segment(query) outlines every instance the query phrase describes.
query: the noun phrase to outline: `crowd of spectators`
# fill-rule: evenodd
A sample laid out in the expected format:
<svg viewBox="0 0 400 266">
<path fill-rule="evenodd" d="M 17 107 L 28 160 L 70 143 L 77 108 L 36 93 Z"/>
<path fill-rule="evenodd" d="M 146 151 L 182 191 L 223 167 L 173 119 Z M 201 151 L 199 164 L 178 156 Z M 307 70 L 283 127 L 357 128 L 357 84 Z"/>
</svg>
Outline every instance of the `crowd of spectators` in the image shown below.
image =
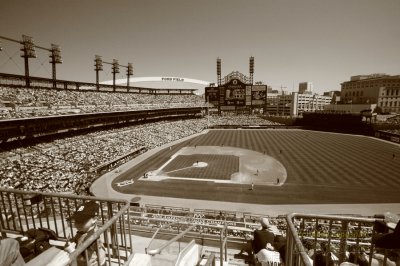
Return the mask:
<svg viewBox="0 0 400 266">
<path fill-rule="evenodd" d="M 9 187 L 28 190 L 37 190 L 51 192 L 59 192 L 80 193 L 86 190 L 97 176 L 93 170 L 97 167 L 142 147 L 148 150 L 202 131 L 206 126 L 206 119 L 194 119 L 169 122 L 159 122 L 116 129 L 104 130 L 82 135 L 55 140 L 50 143 L 42 143 L 28 147 L 20 148 L 9 151 L 0 151 L 0 176 L 4 177 L 0 181 L 0 187 Z"/>
<path fill-rule="evenodd" d="M 387 132 L 392 134 L 399 135 L 400 137 L 400 129 L 390 129 L 386 130 L 382 130 L 383 132 Z"/>
<path fill-rule="evenodd" d="M 274 125 L 282 125 L 279 123 L 264 119 L 256 115 L 226 115 L 220 116 L 216 115 L 212 115 L 208 117 L 208 123 L 210 127 L 224 125 L 231 126 L 229 125 L 246 126 L 258 126 L 269 125 L 267 126 Z"/>
<path fill-rule="evenodd" d="M 151 228 L 158 228 L 162 226 L 165 226 L 164 230 L 168 230 L 177 231 L 178 223 L 182 226 L 193 224 L 198 225 L 192 230 L 194 232 L 211 235 L 220 235 L 222 227 L 226 224 L 229 226 L 228 235 L 230 237 L 235 237 L 243 239 L 250 236 L 255 229 L 259 229 L 260 225 L 259 221 L 261 217 L 265 217 L 265 215 L 261 215 L 246 213 L 226 211 L 227 210 L 208 210 L 196 209 L 192 211 L 186 208 L 171 207 L 167 206 L 146 205 L 139 207 L 131 207 L 130 218 L 130 224 L 137 226 Z M 277 216 L 279 217 L 269 217 L 270 223 L 278 228 L 281 235 L 286 235 L 286 222 L 284 217 Z M 170 224 L 175 224 L 172 226 L 166 226 Z"/>
<path fill-rule="evenodd" d="M 81 113 L 124 111 L 178 107 L 191 107 L 204 105 L 204 99 L 198 95 L 167 95 L 128 93 L 116 92 L 106 92 L 62 90 L 31 88 L 27 88 L 23 87 L 19 88 L 0 86 L 0 119 L 7 119 L 22 118 L 53 115 Z"/>
<path fill-rule="evenodd" d="M 400 262 L 399 252 L 387 252 L 383 250 L 376 244 L 374 250 L 371 250 L 371 242 L 374 242 L 374 237 L 379 233 L 377 225 L 382 222 L 349 222 L 345 227 L 340 220 L 336 221 L 314 220 L 303 220 L 299 219 L 294 222 L 296 228 L 303 245 L 304 250 L 307 254 L 312 265 L 338 265 L 339 258 L 345 261 L 342 265 L 381 265 L 386 252 L 388 263 L 387 265 L 398 265 L 393 261 Z M 370 254 L 371 254 L 372 264 L 368 263 Z M 343 238 L 347 239 L 344 247 Z"/>
</svg>

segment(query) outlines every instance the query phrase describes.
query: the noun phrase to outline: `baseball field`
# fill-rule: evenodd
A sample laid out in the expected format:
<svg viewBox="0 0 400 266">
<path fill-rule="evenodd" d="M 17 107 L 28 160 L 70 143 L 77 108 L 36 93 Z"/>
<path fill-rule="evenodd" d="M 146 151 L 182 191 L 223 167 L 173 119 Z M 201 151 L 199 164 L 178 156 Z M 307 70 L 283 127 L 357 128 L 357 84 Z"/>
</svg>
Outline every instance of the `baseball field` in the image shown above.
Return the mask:
<svg viewBox="0 0 400 266">
<path fill-rule="evenodd" d="M 301 130 L 256 130 L 239 130 L 211 130 L 207 133 L 179 143 L 161 150 L 122 173 L 112 181 L 112 188 L 119 192 L 129 194 L 233 202 L 265 204 L 312 204 L 373 203 L 400 203 L 400 145 L 369 137 Z"/>
</svg>

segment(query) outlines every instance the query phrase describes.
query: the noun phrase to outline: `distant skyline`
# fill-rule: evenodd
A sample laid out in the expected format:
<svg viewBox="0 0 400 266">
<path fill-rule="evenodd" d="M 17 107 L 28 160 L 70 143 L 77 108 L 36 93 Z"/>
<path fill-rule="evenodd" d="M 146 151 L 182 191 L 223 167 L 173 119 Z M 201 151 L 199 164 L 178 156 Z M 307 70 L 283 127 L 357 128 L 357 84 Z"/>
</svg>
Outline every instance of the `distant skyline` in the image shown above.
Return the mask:
<svg viewBox="0 0 400 266">
<path fill-rule="evenodd" d="M 261 81 L 275 88 L 286 87 L 288 91 L 298 91 L 298 83 L 308 81 L 313 83 L 314 93 L 340 89 L 340 83 L 349 80 L 350 76 L 375 73 L 400 74 L 400 0 L 200 0 L 116 0 L 112 1 L 98 0 L 29 0 L 1 1 L 0 16 L 0 36 L 21 40 L 22 33 L 33 37 L 36 45 L 50 47 L 52 43 L 61 45 L 63 64 L 57 66 L 57 76 L 59 79 L 95 82 L 94 55 L 101 55 L 105 61 L 119 60 L 120 64 L 134 63 L 134 77 L 158 76 L 183 77 L 216 82 L 216 58 L 222 58 L 222 76 L 237 70 L 248 76 L 250 55 L 255 57 L 254 81 Z M 24 74 L 23 60 L 19 55 L 20 44 L 0 40 L 3 49 L 0 53 L 0 72 L 18 74 Z M 31 76 L 51 77 L 51 68 L 47 52 L 37 50 L 38 58 L 30 60 Z M 106 65 L 100 75 L 101 81 L 112 79 L 111 66 Z M 125 69 L 121 69 L 118 78 L 125 78 Z"/>
</svg>

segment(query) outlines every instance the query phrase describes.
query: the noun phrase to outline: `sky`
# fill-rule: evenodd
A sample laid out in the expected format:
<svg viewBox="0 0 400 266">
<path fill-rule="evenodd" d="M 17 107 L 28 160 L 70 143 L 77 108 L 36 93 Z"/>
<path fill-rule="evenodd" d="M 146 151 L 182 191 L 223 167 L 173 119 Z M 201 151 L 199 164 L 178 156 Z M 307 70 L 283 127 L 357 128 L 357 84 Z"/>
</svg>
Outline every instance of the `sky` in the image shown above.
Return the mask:
<svg viewBox="0 0 400 266">
<path fill-rule="evenodd" d="M 261 81 L 275 88 L 286 87 L 288 91 L 297 91 L 299 82 L 313 82 L 314 92 L 321 93 L 325 91 L 340 90 L 340 83 L 349 80 L 352 75 L 377 73 L 400 74 L 400 0 L 394 0 L 106 0 L 0 0 L 0 36 L 21 40 L 23 34 L 33 37 L 37 46 L 50 47 L 52 43 L 60 45 L 64 62 L 56 67 L 58 79 L 95 82 L 94 55 L 101 55 L 104 61 L 110 62 L 117 58 L 122 66 L 132 62 L 134 69 L 134 77 L 161 76 L 190 78 L 216 82 L 216 58 L 222 58 L 222 77 L 235 70 L 249 76 L 249 56 L 255 56 L 254 81 Z M 19 55 L 20 44 L 1 40 L 3 49 L 0 53 L 0 73 L 24 74 L 23 60 Z M 32 76 L 51 77 L 51 67 L 48 61 L 48 52 L 37 50 L 37 59 L 30 59 L 30 71 Z M 111 66 L 106 65 L 100 75 L 100 81 L 112 79 Z M 116 78 L 124 78 L 126 73 L 120 73 Z"/>
</svg>

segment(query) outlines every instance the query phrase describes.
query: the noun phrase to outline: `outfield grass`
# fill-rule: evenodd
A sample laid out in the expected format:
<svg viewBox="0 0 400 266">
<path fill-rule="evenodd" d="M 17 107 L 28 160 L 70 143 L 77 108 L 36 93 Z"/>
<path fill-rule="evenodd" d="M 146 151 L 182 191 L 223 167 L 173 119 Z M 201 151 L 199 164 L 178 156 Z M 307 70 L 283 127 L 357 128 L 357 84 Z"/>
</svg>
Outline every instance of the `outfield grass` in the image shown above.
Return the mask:
<svg viewBox="0 0 400 266">
<path fill-rule="evenodd" d="M 300 130 L 211 130 L 208 134 L 202 135 L 174 146 L 170 149 L 166 149 L 149 158 L 114 180 L 118 182 L 132 178 L 137 179 L 145 172 L 158 169 L 162 165 L 175 153 L 184 146 L 218 146 L 222 145 L 243 148 L 263 152 L 275 158 L 283 164 L 287 171 L 287 179 L 285 184 L 279 187 L 263 186 L 256 186 L 252 192 L 247 185 L 233 184 L 217 184 L 205 181 L 175 180 L 166 180 L 158 182 L 135 181 L 134 187 L 112 187 L 116 190 L 125 193 L 171 197 L 268 204 L 304 204 L 311 203 L 315 204 L 340 203 L 400 203 L 400 146 L 387 142 L 367 137 Z M 221 165 L 220 169 L 231 169 L 225 165 Z"/>
</svg>

